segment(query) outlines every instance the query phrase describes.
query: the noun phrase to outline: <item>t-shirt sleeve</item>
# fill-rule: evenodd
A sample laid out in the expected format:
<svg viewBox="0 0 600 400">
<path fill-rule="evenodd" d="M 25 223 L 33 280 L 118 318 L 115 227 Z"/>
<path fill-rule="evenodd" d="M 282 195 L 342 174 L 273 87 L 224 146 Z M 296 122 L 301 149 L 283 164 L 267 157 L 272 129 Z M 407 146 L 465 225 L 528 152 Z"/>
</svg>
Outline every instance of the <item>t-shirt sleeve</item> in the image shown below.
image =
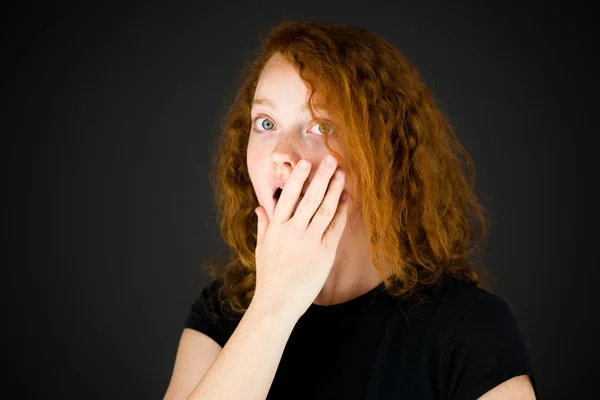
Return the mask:
<svg viewBox="0 0 600 400">
<path fill-rule="evenodd" d="M 224 313 L 218 298 L 218 290 L 224 282 L 218 280 L 214 280 L 202 289 L 200 294 L 190 307 L 189 312 L 184 322 L 184 327 L 196 330 L 205 334 L 210 337 L 222 347 L 223 347 L 233 332 L 234 328 L 234 321 L 230 318 L 228 314 Z"/>
<path fill-rule="evenodd" d="M 472 305 L 465 313 L 456 327 L 450 345 L 448 365 L 448 399 L 457 400 L 474 400 L 500 384 L 514 377 L 521 375 L 529 375 L 534 389 L 537 395 L 536 383 L 527 348 L 519 329 L 517 322 L 509 305 L 503 300 L 497 296 L 482 290 Z"/>
</svg>

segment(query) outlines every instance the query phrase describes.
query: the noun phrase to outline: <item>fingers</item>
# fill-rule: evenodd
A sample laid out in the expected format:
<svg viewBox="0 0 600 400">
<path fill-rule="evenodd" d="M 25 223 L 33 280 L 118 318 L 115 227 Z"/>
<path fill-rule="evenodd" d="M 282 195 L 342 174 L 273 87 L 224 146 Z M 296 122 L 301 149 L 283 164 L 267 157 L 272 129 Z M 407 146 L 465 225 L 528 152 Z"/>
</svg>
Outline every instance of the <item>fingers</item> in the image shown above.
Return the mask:
<svg viewBox="0 0 600 400">
<path fill-rule="evenodd" d="M 302 189 L 310 171 L 311 164 L 303 159 L 296 165 L 282 192 L 277 204 L 272 220 L 281 223 L 291 220 L 320 238 L 325 243 L 329 241 L 333 244 L 338 242 L 345 227 L 347 216 L 347 202 L 339 202 L 344 188 L 345 176 L 343 171 L 337 169 L 337 162 L 333 157 L 329 156 L 323 159 L 304 196 L 298 204 Z M 298 206 L 295 213 L 296 203 Z M 303 168 L 305 161 L 307 165 Z"/>
<path fill-rule="evenodd" d="M 312 231 L 313 234 L 322 237 L 322 241 L 326 242 L 330 236 L 334 243 L 338 242 L 345 227 L 348 205 L 348 200 L 342 201 L 341 196 L 343 192 L 345 177 L 343 172 L 338 169 L 329 183 L 329 186 L 321 203 L 318 207 L 306 231 Z"/>
<path fill-rule="evenodd" d="M 269 219 L 267 214 L 265 210 L 261 205 L 254 210 L 257 216 L 257 246 L 262 242 L 265 232 L 269 225 Z"/>
<path fill-rule="evenodd" d="M 321 238 L 321 240 L 326 249 L 337 249 L 337 248 L 346 225 L 349 207 L 349 202 L 347 198 L 343 200 L 341 198 L 337 204 L 337 208 L 334 216 L 329 223 L 322 223 L 322 225 L 318 219 L 318 223 L 314 229 L 319 233 L 323 230 L 323 225 L 326 225 L 325 230 Z M 312 229 L 312 222 L 309 229 Z M 325 222 L 328 219 L 324 219 Z M 347 196 L 347 194 L 343 193 Z"/>
<path fill-rule="evenodd" d="M 322 202 L 333 174 L 336 170 L 337 164 L 336 160 L 331 156 L 326 156 L 321 162 L 304 196 L 299 204 L 295 213 L 292 219 L 298 224 L 306 228 L 318 209 Z M 331 163 L 327 163 L 329 159 Z M 321 210 L 322 212 L 326 210 Z"/>
<path fill-rule="evenodd" d="M 293 212 L 301 193 L 304 183 L 310 172 L 311 164 L 305 160 L 300 160 L 294 168 L 290 177 L 286 182 L 276 206 L 273 217 L 273 221 L 280 223 L 282 223 L 289 220 Z"/>
</svg>

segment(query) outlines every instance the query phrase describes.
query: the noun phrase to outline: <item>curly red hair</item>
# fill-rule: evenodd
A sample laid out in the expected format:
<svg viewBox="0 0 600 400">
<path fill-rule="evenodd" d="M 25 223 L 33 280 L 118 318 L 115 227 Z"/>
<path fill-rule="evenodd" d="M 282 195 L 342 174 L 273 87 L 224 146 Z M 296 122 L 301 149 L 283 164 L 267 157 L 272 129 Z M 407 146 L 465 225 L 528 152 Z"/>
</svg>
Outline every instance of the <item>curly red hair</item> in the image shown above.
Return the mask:
<svg viewBox="0 0 600 400">
<path fill-rule="evenodd" d="M 227 308 L 239 313 L 244 313 L 253 297 L 256 279 L 255 255 L 257 220 L 254 210 L 259 205 L 246 166 L 246 153 L 251 125 L 251 106 L 261 71 L 271 56 L 278 52 L 294 66 L 309 89 L 309 108 L 314 118 L 317 109 L 326 109 L 338 139 L 344 144 L 344 157 L 329 145 L 326 133 L 324 139 L 327 149 L 336 156 L 351 185 L 350 195 L 357 194 L 363 223 L 370 237 L 374 265 L 381 274 L 388 292 L 395 296 L 418 295 L 419 288 L 437 283 L 446 274 L 474 285 L 481 284 L 482 265 L 470 260 L 480 248 L 486 233 L 486 223 L 482 208 L 474 193 L 475 171 L 471 157 L 458 140 L 448 119 L 438 107 L 415 67 L 402 53 L 376 34 L 357 27 L 319 22 L 285 21 L 271 30 L 255 57 L 242 72 L 240 86 L 223 122 L 212 164 L 211 181 L 219 214 L 221 233 L 229 248 L 226 256 L 202 268 L 214 278 L 224 281 L 218 296 Z M 380 265 L 390 265 L 392 274 L 384 273 Z"/>
</svg>

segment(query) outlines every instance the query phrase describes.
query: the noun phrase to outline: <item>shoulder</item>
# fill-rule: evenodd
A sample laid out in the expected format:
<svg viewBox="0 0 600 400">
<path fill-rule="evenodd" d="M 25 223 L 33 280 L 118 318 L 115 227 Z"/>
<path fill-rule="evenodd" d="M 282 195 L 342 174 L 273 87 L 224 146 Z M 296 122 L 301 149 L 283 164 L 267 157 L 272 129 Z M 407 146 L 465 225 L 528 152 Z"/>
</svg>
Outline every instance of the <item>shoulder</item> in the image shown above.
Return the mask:
<svg viewBox="0 0 600 400">
<path fill-rule="evenodd" d="M 223 280 L 214 279 L 203 287 L 197 297 L 191 305 L 187 316 L 184 323 L 184 327 L 196 330 L 206 334 L 212 338 L 223 347 L 239 322 L 240 316 L 228 310 L 221 300 L 220 294 L 220 290 L 223 285 Z"/>
<path fill-rule="evenodd" d="M 507 302 L 495 294 L 451 277 L 444 277 L 438 284 L 421 290 L 418 298 L 401 306 L 404 316 L 408 319 L 418 319 L 429 325 L 434 325 L 437 331 L 447 334 L 453 332 L 459 327 L 463 328 L 467 325 L 484 325 L 499 319 L 512 319 L 512 309 Z"/>
<path fill-rule="evenodd" d="M 491 352 L 492 348 L 500 349 L 504 347 L 512 351 L 518 350 L 522 355 L 526 353 L 524 342 L 515 316 L 511 305 L 499 296 L 481 288 L 465 283 L 454 278 L 448 277 L 443 280 L 435 289 L 433 293 L 423 305 L 423 312 L 431 328 L 435 329 L 440 342 L 445 343 L 451 355 L 467 347 L 484 346 Z"/>
<path fill-rule="evenodd" d="M 518 376 L 529 375 L 535 388 L 535 380 L 529 356 L 528 348 L 520 330 L 512 308 L 507 302 L 498 296 L 483 289 L 449 278 L 444 281 L 439 292 L 438 304 L 438 312 L 446 324 L 445 328 L 443 357 L 446 366 L 447 392 L 450 398 L 458 399 L 478 397 L 500 384 Z"/>
<path fill-rule="evenodd" d="M 200 303 L 208 314 L 213 318 L 219 318 L 223 316 L 223 310 L 221 301 L 219 295 L 220 290 L 223 285 L 223 280 L 213 280 L 202 289 L 199 297 Z"/>
<path fill-rule="evenodd" d="M 452 331 L 452 346 L 465 338 L 472 339 L 478 336 L 486 336 L 490 339 L 497 337 L 509 335 L 519 339 L 520 334 L 517 322 L 511 305 L 499 296 L 488 291 L 452 278 L 447 278 L 442 283 L 439 295 L 440 309 L 448 314 Z"/>
<path fill-rule="evenodd" d="M 467 322 L 474 322 L 478 320 L 482 323 L 489 322 L 491 318 L 496 320 L 500 317 L 512 318 L 512 307 L 502 298 L 484 289 L 465 283 L 454 278 L 448 277 L 441 282 L 440 299 L 441 305 L 446 309 L 453 312 L 455 318 L 458 318 L 457 324 L 463 324 Z"/>
<path fill-rule="evenodd" d="M 194 305 L 197 307 L 201 306 L 210 318 L 220 319 L 221 318 L 232 320 L 237 320 L 241 319 L 241 315 L 231 310 L 228 306 L 224 298 L 225 294 L 221 290 L 224 284 L 223 279 L 213 279 L 206 285 L 202 289 Z"/>
</svg>

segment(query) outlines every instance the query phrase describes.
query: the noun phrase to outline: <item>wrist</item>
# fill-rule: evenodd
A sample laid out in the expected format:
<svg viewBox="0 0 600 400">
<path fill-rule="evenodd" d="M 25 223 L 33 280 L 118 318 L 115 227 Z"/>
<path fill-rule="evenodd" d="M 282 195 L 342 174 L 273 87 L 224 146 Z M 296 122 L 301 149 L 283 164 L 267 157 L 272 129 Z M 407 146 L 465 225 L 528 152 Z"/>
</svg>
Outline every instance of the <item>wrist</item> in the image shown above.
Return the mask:
<svg viewBox="0 0 600 400">
<path fill-rule="evenodd" d="M 270 302 L 264 299 L 254 298 L 251 302 L 246 313 L 251 314 L 254 318 L 258 318 L 262 321 L 269 321 L 275 324 L 292 329 L 299 319 L 302 314 L 298 312 L 297 313 L 293 307 L 287 307 L 281 303 Z"/>
</svg>

